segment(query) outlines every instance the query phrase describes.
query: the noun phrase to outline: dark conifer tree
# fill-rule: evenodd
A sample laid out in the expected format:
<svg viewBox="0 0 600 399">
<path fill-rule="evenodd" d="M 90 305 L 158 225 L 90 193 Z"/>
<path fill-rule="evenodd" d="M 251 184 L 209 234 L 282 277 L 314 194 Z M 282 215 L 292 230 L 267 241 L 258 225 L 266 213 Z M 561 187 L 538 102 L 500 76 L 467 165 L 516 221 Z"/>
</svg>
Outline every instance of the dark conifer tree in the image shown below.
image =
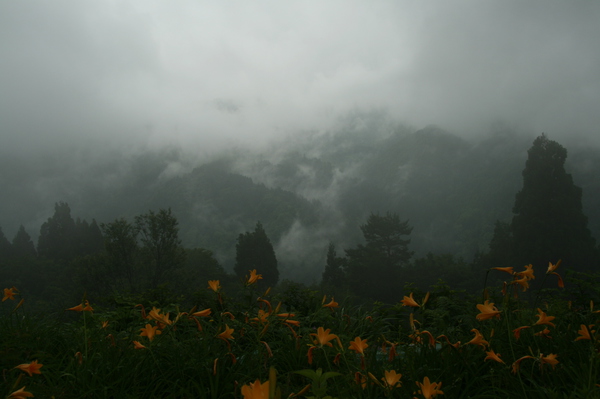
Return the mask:
<svg viewBox="0 0 600 399">
<path fill-rule="evenodd" d="M 42 257 L 55 260 L 67 260 L 72 258 L 75 254 L 74 246 L 75 228 L 75 222 L 72 217 L 70 208 L 68 204 L 64 202 L 55 203 L 55 211 L 53 216 L 43 223 L 40 229 L 40 235 L 38 239 L 37 252 Z"/>
<path fill-rule="evenodd" d="M 1 227 L 0 228 L 0 260 L 2 259 L 6 259 L 11 256 L 12 252 L 12 246 L 4 234 Z"/>
<path fill-rule="evenodd" d="M 138 277 L 137 262 L 137 258 L 139 249 L 137 241 L 137 230 L 134 226 L 122 217 L 110 223 L 101 225 L 102 229 L 107 261 L 106 264 L 109 284 L 120 289 L 135 291 L 142 283 Z"/>
<path fill-rule="evenodd" d="M 185 251 L 182 246 L 178 235 L 179 229 L 177 220 L 170 209 L 161 209 L 156 213 L 152 211 L 142 215 L 136 216 L 135 220 L 138 233 L 138 237 L 141 243 L 140 254 L 146 266 L 150 271 L 150 285 L 154 288 L 166 281 L 169 272 L 174 270 L 182 265 L 185 260 Z"/>
<path fill-rule="evenodd" d="M 238 236 L 236 247 L 236 262 L 234 269 L 236 275 L 242 278 L 248 275 L 250 270 L 256 269 L 258 274 L 262 274 L 263 279 L 259 281 L 261 286 L 272 287 L 276 285 L 279 279 L 278 264 L 273 247 L 261 223 L 258 222 L 253 232 L 247 232 Z"/>
<path fill-rule="evenodd" d="M 33 242 L 30 236 L 26 231 L 23 225 L 21 225 L 12 242 L 13 253 L 15 257 L 33 257 L 38 256 Z"/>
<path fill-rule="evenodd" d="M 360 295 L 386 302 L 393 302 L 398 300 L 398 295 L 403 283 L 400 279 L 401 268 L 408 263 L 413 253 L 407 249 L 411 239 L 402 238 L 411 234 L 412 229 L 406 221 L 401 221 L 397 214 L 388 212 L 386 215 L 370 214 L 366 224 L 360 226 L 366 241 L 366 245 L 359 244 L 356 248 L 345 250 L 348 258 L 347 269 L 347 275 L 350 289 Z"/>
<path fill-rule="evenodd" d="M 496 257 L 501 253 L 496 247 L 505 247 L 511 254 L 507 261 L 512 261 L 512 266 L 531 264 L 539 267 L 543 267 L 562 258 L 564 266 L 579 270 L 590 270 L 597 266 L 597 252 L 594 239 L 587 226 L 587 219 L 582 210 L 582 189 L 574 184 L 572 176 L 565 171 L 564 164 L 567 157 L 567 150 L 558 143 L 550 140 L 543 134 L 536 138 L 528 152 L 528 157 L 523 174 L 523 188 L 516 195 L 513 211 L 514 215 L 509 231 L 497 228 L 491 243 L 491 256 Z"/>
<path fill-rule="evenodd" d="M 325 287 L 340 287 L 345 285 L 346 275 L 345 277 L 344 266 L 345 261 L 343 257 L 338 257 L 334 243 L 330 243 L 328 247 L 327 258 L 327 263 L 325 267 L 324 271 L 322 275 L 322 285 Z"/>
<path fill-rule="evenodd" d="M 82 256 L 94 254 L 100 252 L 104 249 L 104 245 L 102 233 L 94 218 L 90 224 L 85 220 L 82 221 L 78 218 L 75 224 L 75 228 L 74 251 L 77 256 Z"/>
</svg>

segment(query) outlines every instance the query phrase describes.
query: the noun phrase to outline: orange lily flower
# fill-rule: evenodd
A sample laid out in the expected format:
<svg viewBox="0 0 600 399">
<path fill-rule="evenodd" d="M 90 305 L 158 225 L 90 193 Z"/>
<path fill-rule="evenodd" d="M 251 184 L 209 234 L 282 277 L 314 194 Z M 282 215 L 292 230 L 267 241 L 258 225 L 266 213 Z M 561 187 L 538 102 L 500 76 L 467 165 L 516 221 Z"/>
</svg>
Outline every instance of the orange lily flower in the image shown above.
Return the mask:
<svg viewBox="0 0 600 399">
<path fill-rule="evenodd" d="M 225 341 L 234 339 L 233 335 L 231 334 L 235 331 L 234 330 L 233 328 L 229 328 L 229 327 L 226 323 L 225 329 L 222 333 L 218 334 L 218 338 L 225 340 Z"/>
<path fill-rule="evenodd" d="M 209 286 L 208 288 L 214 291 L 214 292 L 218 292 L 221 289 L 220 282 L 219 280 L 209 280 L 208 282 Z"/>
<path fill-rule="evenodd" d="M 528 359 L 535 359 L 534 357 L 527 355 L 528 356 L 524 356 L 516 360 L 512 365 L 512 373 L 516 374 L 519 370 L 520 368 L 520 364 L 523 360 Z"/>
<path fill-rule="evenodd" d="M 382 378 L 387 388 L 391 389 L 396 387 L 400 387 L 401 385 L 400 378 L 401 380 L 402 374 L 397 374 L 395 370 L 387 371 L 387 369 L 384 373 L 385 377 Z"/>
<path fill-rule="evenodd" d="M 549 325 L 553 327 L 555 327 L 555 326 L 551 321 L 555 319 L 555 317 L 553 316 L 547 316 L 545 312 L 543 312 L 539 307 L 538 310 L 538 321 L 534 324 L 537 325 Z"/>
<path fill-rule="evenodd" d="M 540 354 L 540 357 L 541 365 L 546 364 L 550 364 L 554 369 L 559 362 L 560 361 L 556 360 L 557 354 L 550 354 L 544 357 L 543 354 Z"/>
<path fill-rule="evenodd" d="M 169 313 L 163 314 L 159 311 L 161 310 L 154 307 L 153 307 L 151 311 L 149 313 L 147 317 L 147 319 L 151 319 L 156 321 L 158 323 L 163 325 L 170 325 L 173 323 L 170 319 L 170 315 Z"/>
<path fill-rule="evenodd" d="M 488 345 L 489 347 L 489 342 L 485 340 L 482 334 L 476 329 L 473 329 L 470 331 L 475 333 L 475 337 L 470 341 L 465 344 L 469 344 L 478 345 L 485 349 Z"/>
<path fill-rule="evenodd" d="M 500 363 L 506 363 L 501 359 L 500 358 L 501 354 L 497 354 L 492 350 L 488 351 L 486 353 L 487 356 L 484 359 L 484 361 L 491 360 L 493 360 Z"/>
<path fill-rule="evenodd" d="M 514 335 L 516 340 L 519 340 L 520 338 L 521 330 L 528 328 L 530 328 L 530 326 L 522 326 L 515 329 L 514 328 L 513 333 Z"/>
<path fill-rule="evenodd" d="M 4 295 L 2 301 L 3 302 L 9 299 L 11 300 L 15 300 L 14 296 L 17 294 L 18 290 L 14 287 L 10 288 L 5 288 L 3 289 Z"/>
<path fill-rule="evenodd" d="M 406 296 L 405 295 L 401 301 L 400 302 L 404 305 L 402 306 L 416 307 L 420 307 L 420 305 L 415 301 L 413 297 L 413 293 L 411 292 L 408 297 Z"/>
<path fill-rule="evenodd" d="M 102 329 L 106 329 L 108 327 L 109 323 L 109 321 L 107 320 L 105 320 L 101 322 L 101 327 Z"/>
<path fill-rule="evenodd" d="M 514 280 L 511 284 L 519 284 L 522 288 L 523 292 L 525 292 L 529 287 L 529 282 L 528 284 L 529 279 L 526 277 L 522 277 L 524 278 Z"/>
<path fill-rule="evenodd" d="M 435 396 L 445 394 L 440 389 L 442 384 L 441 382 L 437 383 L 431 383 L 428 377 L 424 377 L 423 384 L 417 381 L 416 383 L 419 388 L 418 393 L 423 394 L 424 398 L 429 399 Z"/>
<path fill-rule="evenodd" d="M 259 309 L 258 312 L 258 317 L 252 319 L 252 321 L 263 323 L 263 324 L 268 322 L 269 313 L 261 309 Z"/>
<path fill-rule="evenodd" d="M 487 320 L 493 318 L 500 318 L 500 312 L 494 305 L 494 303 L 490 303 L 488 299 L 482 304 L 477 304 L 476 307 L 481 313 L 476 316 L 476 320 Z"/>
<path fill-rule="evenodd" d="M 534 273 L 533 266 L 531 263 L 530 265 L 526 265 L 525 268 L 527 270 L 520 272 L 518 272 L 517 275 L 521 277 L 526 278 L 529 280 L 531 280 L 535 279 Z"/>
<path fill-rule="evenodd" d="M 564 288 L 564 282 L 562 278 L 558 273 L 554 272 L 550 273 L 549 274 L 557 275 L 558 280 L 557 284 L 559 288 Z"/>
<path fill-rule="evenodd" d="M 15 367 L 25 372 L 31 376 L 34 374 L 41 374 L 40 369 L 43 365 L 44 364 L 38 364 L 38 360 L 35 360 L 30 363 L 26 363 L 19 365 Z"/>
<path fill-rule="evenodd" d="M 313 341 L 315 345 L 319 345 L 319 347 L 328 346 L 333 347 L 330 341 L 336 338 L 339 343 L 339 337 L 334 334 L 330 334 L 331 329 L 325 329 L 322 327 L 317 328 L 317 333 L 311 333 L 310 335 L 316 337 Z"/>
<path fill-rule="evenodd" d="M 494 267 L 490 269 L 495 270 L 496 270 L 508 273 L 512 275 L 513 273 L 514 275 L 514 271 L 512 266 L 508 267 Z"/>
<path fill-rule="evenodd" d="M 204 310 L 192 313 L 192 316 L 199 317 L 206 317 L 210 316 L 211 312 L 211 310 L 209 307 L 208 309 L 204 309 Z"/>
<path fill-rule="evenodd" d="M 534 336 L 540 336 L 551 339 L 553 338 L 550 335 L 550 330 L 546 327 L 547 328 L 543 328 L 545 329 L 534 334 Z"/>
<path fill-rule="evenodd" d="M 25 386 L 22 387 L 22 388 L 16 391 L 15 391 L 8 396 L 8 398 L 15 399 L 22 399 L 30 397 L 34 397 L 34 395 L 32 393 L 25 391 Z"/>
<path fill-rule="evenodd" d="M 562 261 L 563 260 L 557 260 L 559 261 L 555 264 L 552 264 L 550 261 L 549 264 L 546 274 L 550 274 L 554 272 L 560 265 Z"/>
<path fill-rule="evenodd" d="M 426 330 L 424 330 L 420 332 L 420 335 L 426 335 L 428 338 L 429 345 L 432 347 L 435 347 L 436 341 L 432 334 L 428 331 Z"/>
<path fill-rule="evenodd" d="M 595 330 L 591 330 L 591 327 L 593 327 L 593 325 L 589 326 L 589 327 L 583 324 L 581 324 L 580 329 L 578 332 L 580 336 L 575 339 L 575 341 L 582 340 L 592 340 L 592 338 L 591 334 L 595 333 Z"/>
<path fill-rule="evenodd" d="M 359 372 L 356 372 L 354 376 L 355 377 L 354 379 L 357 384 L 360 385 L 363 390 L 367 387 L 367 381 L 368 381 L 367 377 L 363 374 Z"/>
<path fill-rule="evenodd" d="M 262 275 L 257 273 L 256 269 L 250 271 L 250 276 L 246 278 L 246 280 L 245 285 L 247 286 L 251 285 L 255 283 L 260 279 L 263 279 Z"/>
<path fill-rule="evenodd" d="M 460 341 L 456 342 L 457 343 L 452 344 L 449 339 L 446 335 L 441 335 L 437 337 L 438 340 L 442 338 L 444 338 L 446 341 L 448 345 L 452 346 L 457 349 L 460 345 Z"/>
<path fill-rule="evenodd" d="M 243 386 L 241 390 L 244 399 L 269 399 L 269 380 L 262 384 L 258 378 L 254 383 L 250 383 Z"/>
<path fill-rule="evenodd" d="M 133 341 L 134 347 L 136 349 L 144 349 L 147 347 L 145 346 L 138 341 Z"/>
<path fill-rule="evenodd" d="M 89 301 L 86 300 L 85 303 L 85 308 L 82 303 L 74 307 L 66 309 L 69 310 L 80 312 L 83 311 L 88 311 L 92 312 L 93 310 L 94 309 L 90 306 Z"/>
<path fill-rule="evenodd" d="M 288 320 L 284 320 L 284 323 L 298 327 L 300 326 L 300 321 L 287 319 Z"/>
<path fill-rule="evenodd" d="M 284 318 L 289 318 L 294 317 L 297 315 L 293 313 L 281 313 L 276 315 L 279 317 Z"/>
<path fill-rule="evenodd" d="M 361 338 L 357 336 L 354 340 L 350 342 L 350 345 L 348 349 L 350 349 L 356 352 L 356 353 L 364 356 L 364 351 L 369 345 L 365 342 L 367 342 L 367 339 L 361 340 Z"/>
<path fill-rule="evenodd" d="M 150 341 L 154 340 L 155 335 L 159 335 L 163 333 L 162 332 L 158 327 L 159 326 L 153 326 L 147 323 L 145 327 L 140 329 L 141 331 L 140 336 L 147 336 Z"/>
<path fill-rule="evenodd" d="M 329 309 L 337 308 L 339 307 L 339 303 L 334 301 L 334 297 L 332 297 L 330 302 L 326 304 L 324 303 L 326 299 L 327 296 L 324 296 L 322 303 L 323 303 L 322 307 L 331 308 Z"/>
</svg>

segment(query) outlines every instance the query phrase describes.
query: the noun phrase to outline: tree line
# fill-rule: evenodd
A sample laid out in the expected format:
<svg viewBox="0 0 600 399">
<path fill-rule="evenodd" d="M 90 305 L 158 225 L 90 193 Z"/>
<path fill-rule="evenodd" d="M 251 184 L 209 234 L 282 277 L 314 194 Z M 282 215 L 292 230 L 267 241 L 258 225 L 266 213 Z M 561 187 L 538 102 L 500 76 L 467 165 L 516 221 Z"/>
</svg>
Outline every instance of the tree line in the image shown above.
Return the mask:
<svg viewBox="0 0 600 399">
<path fill-rule="evenodd" d="M 527 264 L 539 266 L 562 259 L 564 266 L 577 271 L 595 271 L 598 267 L 598 247 L 587 226 L 587 219 L 582 210 L 582 190 L 574 184 L 571 175 L 565 172 L 566 148 L 542 135 L 533 141 L 523 173 L 523 187 L 516 195 L 512 221 L 497 221 L 488 252 L 477 254 L 471 263 L 450 254 L 429 254 L 415 260 L 410 249 L 410 235 L 413 229 L 408 219 L 402 220 L 397 212 L 371 213 L 364 224 L 359 226 L 365 241 L 338 253 L 335 243 L 329 243 L 320 285 L 332 291 L 387 302 L 396 302 L 407 282 L 425 286 L 441 279 L 455 286 L 467 289 L 478 288 L 482 271 L 491 267 L 521 266 Z M 0 281 L 34 291 L 41 298 L 47 295 L 70 292 L 69 287 L 77 287 L 99 296 L 117 292 L 137 293 L 170 284 L 179 291 L 191 294 L 205 290 L 206 280 L 217 279 L 226 282 L 244 278 L 251 269 L 263 275 L 260 287 L 275 287 L 279 280 L 278 262 L 273 246 L 262 224 L 258 221 L 254 229 L 237 236 L 234 275 L 228 274 L 210 250 L 202 248 L 184 248 L 179 237 L 178 221 L 170 208 L 151 211 L 134 217 L 132 221 L 120 218 L 106 224 L 72 218 L 69 204 L 60 202 L 55 205 L 54 215 L 41 225 L 37 247 L 22 225 L 11 242 L 0 230 Z"/>
</svg>

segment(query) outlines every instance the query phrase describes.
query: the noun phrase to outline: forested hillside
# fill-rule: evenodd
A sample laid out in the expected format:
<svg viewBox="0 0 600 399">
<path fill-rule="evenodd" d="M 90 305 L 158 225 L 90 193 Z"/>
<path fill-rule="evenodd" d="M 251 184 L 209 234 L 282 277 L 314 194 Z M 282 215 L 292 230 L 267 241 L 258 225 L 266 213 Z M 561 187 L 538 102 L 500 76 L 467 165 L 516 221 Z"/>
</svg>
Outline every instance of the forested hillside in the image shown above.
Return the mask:
<svg viewBox="0 0 600 399">
<path fill-rule="evenodd" d="M 359 227 L 372 214 L 396 213 L 413 227 L 409 246 L 417 259 L 429 253 L 448 254 L 470 261 L 476 253 L 486 252 L 497 220 L 510 221 L 515 195 L 522 185 L 522 171 L 534 136 L 516 132 L 499 124 L 478 138 L 465 138 L 436 127 L 417 129 L 395 124 L 380 114 L 352 114 L 331 131 L 303 134 L 270 144 L 268 149 L 235 149 L 203 158 L 180 148 L 135 150 L 117 149 L 92 151 L 75 149 L 33 160 L 3 157 L 1 182 L 4 192 L 0 225 L 10 241 L 22 224 L 35 243 L 43 222 L 51 215 L 55 202 L 67 202 L 70 206 L 74 217 L 106 224 L 118 218 L 133 220 L 133 216 L 152 210 L 170 208 L 179 221 L 179 235 L 185 248 L 204 248 L 212 251 L 226 270 L 232 271 L 237 236 L 261 222 L 274 245 L 282 278 L 311 283 L 321 279 L 329 243 L 334 243 L 339 253 L 363 241 Z M 566 166 L 576 185 L 583 188 L 583 207 L 593 236 L 600 237 L 600 176 L 594 172 L 600 169 L 600 150 L 580 142 L 562 142 L 569 152 Z"/>
</svg>

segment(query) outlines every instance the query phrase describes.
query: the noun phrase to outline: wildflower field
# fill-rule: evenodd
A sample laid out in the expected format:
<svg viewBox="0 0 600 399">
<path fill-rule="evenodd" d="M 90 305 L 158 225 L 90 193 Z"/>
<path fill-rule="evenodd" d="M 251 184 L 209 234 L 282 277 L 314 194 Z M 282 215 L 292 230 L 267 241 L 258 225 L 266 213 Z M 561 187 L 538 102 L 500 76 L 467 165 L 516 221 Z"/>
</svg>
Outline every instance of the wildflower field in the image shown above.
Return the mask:
<svg viewBox="0 0 600 399">
<path fill-rule="evenodd" d="M 594 308 L 595 291 L 583 290 L 595 282 L 560 277 L 559 261 L 538 272 L 530 265 L 518 270 L 510 267 L 490 269 L 485 280 L 504 281 L 497 286 L 491 284 L 475 296 L 457 292 L 440 283 L 427 292 L 415 290 L 395 304 L 347 304 L 313 290 L 296 291 L 294 298 L 275 292 L 258 290 L 257 282 L 262 276 L 251 270 L 236 295 L 226 293 L 218 280 L 207 281 L 208 300 L 184 310 L 177 303 L 137 303 L 131 298 L 103 308 L 84 296 L 80 303 L 51 315 L 28 312 L 27 298 L 16 287 L 4 288 L 0 324 L 1 396 L 9 398 L 287 398 L 585 398 L 600 397 L 597 323 L 600 311 Z"/>
</svg>

